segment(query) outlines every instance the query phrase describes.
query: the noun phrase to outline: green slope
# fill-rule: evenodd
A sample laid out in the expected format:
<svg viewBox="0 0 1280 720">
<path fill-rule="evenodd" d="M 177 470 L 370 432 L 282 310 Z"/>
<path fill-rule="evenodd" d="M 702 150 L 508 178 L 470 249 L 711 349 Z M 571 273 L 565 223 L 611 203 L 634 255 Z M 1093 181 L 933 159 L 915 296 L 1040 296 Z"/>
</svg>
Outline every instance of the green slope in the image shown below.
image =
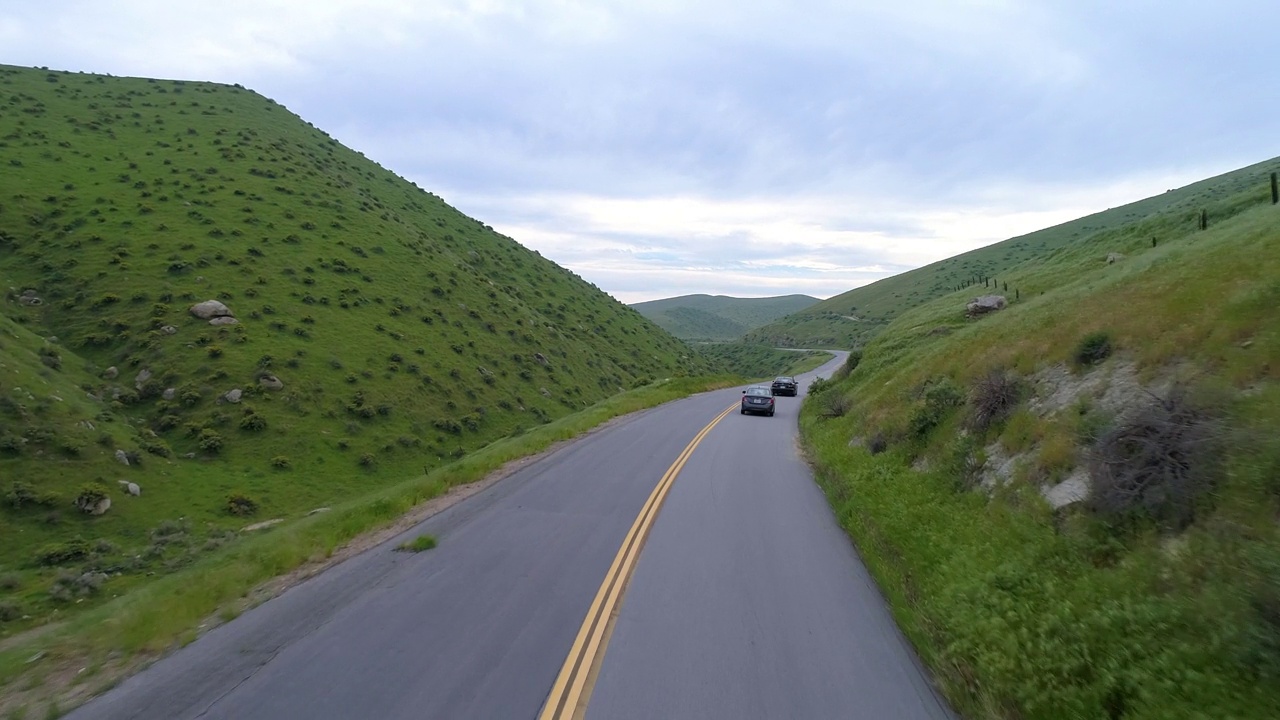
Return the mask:
<svg viewBox="0 0 1280 720">
<path fill-rule="evenodd" d="M 862 346 L 909 309 L 964 287 L 968 297 L 995 292 L 1010 295 L 1044 291 L 1043 287 L 1018 287 L 1009 275 L 1025 265 L 1033 267 L 1086 242 L 1104 257 L 1111 251 L 1124 252 L 1127 247 L 1168 240 L 1198 226 L 1201 211 L 1206 212 L 1210 226 L 1235 212 L 1243 194 L 1251 201 L 1267 196 L 1269 190 L 1258 179 L 1280 169 L 1280 157 L 1192 184 L 1169 192 L 974 250 L 843 293 L 748 333 L 744 341 L 780 346 L 849 348 Z M 1140 227 L 1144 232 L 1113 248 L 1097 241 Z M 994 285 L 984 285 L 985 278 L 993 279 Z"/>
<path fill-rule="evenodd" d="M 1271 718 L 1280 703 L 1280 346 L 1280 209 L 1270 204 L 1268 174 L 1273 161 L 1196 186 L 1165 205 L 1154 199 L 1124 222 L 1085 234 L 1002 273 L 1024 298 L 994 315 L 966 321 L 961 311 L 972 290 L 951 292 L 904 310 L 867 342 L 858 365 L 843 378 L 814 389 L 802 413 L 801 430 L 833 508 L 885 590 L 896 616 L 958 709 L 969 718 Z M 1091 497 L 1053 509 L 1044 493 L 1082 482 Z M 1210 210 L 1210 226 L 1201 232 L 1191 216 L 1202 201 Z M 1126 256 L 1111 265 L 1103 260 L 1113 250 Z"/>
<path fill-rule="evenodd" d="M 121 78 L 0 66 L 0 357 L 0 635 L 61 616 L 192 562 L 255 520 L 288 517 L 364 495 L 654 379 L 703 372 L 707 361 L 598 289 L 342 145 L 272 101 L 242 88 L 208 83 Z M 213 326 L 188 311 L 204 300 L 220 300 L 232 309 L 239 324 Z M 106 494 L 113 504 L 105 515 L 91 518 L 71 505 L 84 492 Z M 230 513 L 232 495 L 243 496 L 243 516 Z M 137 483 L 141 496 L 128 495 L 120 481 Z"/>
<path fill-rule="evenodd" d="M 803 295 L 791 295 L 761 298 L 742 298 L 696 294 L 632 304 L 633 308 L 675 336 L 687 340 L 730 340 L 740 338 L 747 331 L 819 303 L 818 299 Z"/>
</svg>

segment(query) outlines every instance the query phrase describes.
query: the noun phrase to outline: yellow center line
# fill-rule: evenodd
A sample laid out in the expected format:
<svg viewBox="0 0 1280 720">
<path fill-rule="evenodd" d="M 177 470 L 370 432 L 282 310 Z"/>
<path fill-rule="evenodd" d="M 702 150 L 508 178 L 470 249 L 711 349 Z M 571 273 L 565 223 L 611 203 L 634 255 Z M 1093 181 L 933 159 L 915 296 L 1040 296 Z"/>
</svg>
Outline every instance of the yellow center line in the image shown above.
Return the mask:
<svg viewBox="0 0 1280 720">
<path fill-rule="evenodd" d="M 741 404 L 734 403 L 703 428 L 684 449 L 656 485 L 625 538 L 592 604 L 539 716 L 539 720 L 565 720 L 574 716 L 584 696 L 589 695 L 588 680 L 592 667 L 602 659 L 607 645 L 606 631 L 609 618 L 618 606 L 637 559 L 658 512 L 674 480 L 695 449 L 716 424 Z"/>
</svg>

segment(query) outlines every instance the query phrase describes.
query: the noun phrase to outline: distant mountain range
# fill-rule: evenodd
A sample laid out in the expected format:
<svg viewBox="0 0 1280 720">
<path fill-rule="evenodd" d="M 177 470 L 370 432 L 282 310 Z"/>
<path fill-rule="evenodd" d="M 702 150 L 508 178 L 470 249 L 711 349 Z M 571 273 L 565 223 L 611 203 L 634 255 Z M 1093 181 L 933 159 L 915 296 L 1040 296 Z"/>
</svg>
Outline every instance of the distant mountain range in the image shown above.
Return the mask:
<svg viewBox="0 0 1280 720">
<path fill-rule="evenodd" d="M 739 339 L 752 329 L 760 327 L 819 303 L 820 299 L 798 294 L 761 298 L 741 298 L 719 295 L 694 294 L 633 304 L 631 307 L 673 335 L 684 340 L 707 341 L 722 341 Z"/>
</svg>

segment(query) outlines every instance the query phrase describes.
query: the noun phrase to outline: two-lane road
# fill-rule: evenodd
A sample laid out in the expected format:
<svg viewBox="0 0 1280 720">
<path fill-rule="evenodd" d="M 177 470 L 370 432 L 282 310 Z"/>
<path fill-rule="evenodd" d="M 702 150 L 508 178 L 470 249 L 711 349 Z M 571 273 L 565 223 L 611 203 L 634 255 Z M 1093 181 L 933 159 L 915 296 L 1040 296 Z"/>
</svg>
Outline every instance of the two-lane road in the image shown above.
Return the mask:
<svg viewBox="0 0 1280 720">
<path fill-rule="evenodd" d="M 560 449 L 382 546 L 357 556 L 223 625 L 71 714 L 73 718 L 534 718 L 542 707 L 612 561 L 657 482 L 698 432 L 740 396 L 735 390 L 702 394 L 634 415 Z M 797 399 L 781 398 L 776 418 L 727 415 L 689 456 L 652 528 L 622 602 L 588 708 L 590 718 L 946 717 L 795 450 Z M 440 547 L 417 555 L 394 553 L 395 543 L 425 532 L 437 535 Z"/>
</svg>

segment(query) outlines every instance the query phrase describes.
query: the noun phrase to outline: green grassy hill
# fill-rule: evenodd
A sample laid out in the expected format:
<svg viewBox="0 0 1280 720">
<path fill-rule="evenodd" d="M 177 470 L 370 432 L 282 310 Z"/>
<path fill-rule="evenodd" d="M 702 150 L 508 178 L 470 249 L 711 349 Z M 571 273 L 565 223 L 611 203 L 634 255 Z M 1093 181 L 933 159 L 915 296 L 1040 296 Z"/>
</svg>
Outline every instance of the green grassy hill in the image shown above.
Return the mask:
<svg viewBox="0 0 1280 720">
<path fill-rule="evenodd" d="M 833 508 L 890 598 L 896 616 L 962 715 L 987 718 L 1271 718 L 1280 706 L 1280 334 L 1280 210 L 1269 204 L 1269 162 L 1098 217 L 1043 231 L 1063 241 L 1002 270 L 999 279 L 1022 289 L 1022 300 L 997 313 L 965 320 L 962 306 L 973 290 L 937 291 L 924 284 L 889 286 L 937 296 L 909 308 L 868 293 L 857 304 L 901 309 L 867 344 L 851 372 L 813 389 L 801 416 L 802 434 Z M 999 251 L 966 255 L 971 267 L 981 259 L 998 268 Z M 1207 231 L 1194 222 L 1200 206 L 1210 210 Z M 926 270 L 964 267 L 958 258 Z"/>
<path fill-rule="evenodd" d="M 1023 266 L 1034 267 L 1083 245 L 1103 254 L 1167 240 L 1197 227 L 1203 210 L 1211 226 L 1234 213 L 1242 195 L 1252 199 L 1269 193 L 1257 180 L 1280 168 L 1280 157 L 1148 198 L 958 255 L 843 293 L 747 333 L 743 341 L 776 346 L 847 348 L 860 347 L 909 309 L 964 288 L 965 299 L 993 292 L 1009 295 L 1044 292 L 1044 286 L 1018 286 L 1011 277 Z M 1120 232 L 1126 237 L 1125 246 L 1108 247 L 1104 241 Z"/>
<path fill-rule="evenodd" d="M 709 365 L 690 349 L 598 289 L 342 145 L 272 101 L 238 86 L 112 77 L 0 66 L 0 526 L 0 636 L 67 615 L 197 560 L 254 521 L 294 517 L 367 494 L 656 379 L 703 372 Z M 215 326 L 189 310 L 207 299 L 225 303 L 237 322 Z M 109 498 L 108 512 L 92 517 L 72 503 L 91 507 Z"/>
<path fill-rule="evenodd" d="M 819 303 L 818 299 L 803 295 L 794 295 L 760 298 L 741 298 L 696 294 L 632 304 L 633 308 L 675 336 L 685 340 L 718 341 L 738 339 L 750 330 Z"/>
</svg>

